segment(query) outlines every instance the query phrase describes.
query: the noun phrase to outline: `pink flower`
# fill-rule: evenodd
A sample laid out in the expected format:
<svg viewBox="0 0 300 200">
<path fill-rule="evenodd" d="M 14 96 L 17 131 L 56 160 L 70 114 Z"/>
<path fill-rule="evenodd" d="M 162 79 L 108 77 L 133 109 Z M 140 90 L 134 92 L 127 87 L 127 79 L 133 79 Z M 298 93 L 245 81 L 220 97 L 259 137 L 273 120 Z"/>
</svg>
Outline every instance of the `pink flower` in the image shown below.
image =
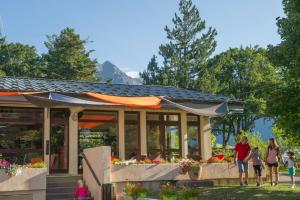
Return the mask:
<svg viewBox="0 0 300 200">
<path fill-rule="evenodd" d="M 8 168 L 10 164 L 9 162 L 4 159 L 0 159 L 0 168 Z"/>
</svg>

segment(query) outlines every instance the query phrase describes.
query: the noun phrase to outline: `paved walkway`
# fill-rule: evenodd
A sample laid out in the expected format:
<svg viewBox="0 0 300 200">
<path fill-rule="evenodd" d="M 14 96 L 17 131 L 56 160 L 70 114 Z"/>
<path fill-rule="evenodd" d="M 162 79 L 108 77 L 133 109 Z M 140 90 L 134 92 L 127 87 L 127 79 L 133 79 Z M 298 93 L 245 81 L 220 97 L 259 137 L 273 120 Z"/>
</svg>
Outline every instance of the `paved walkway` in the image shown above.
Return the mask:
<svg viewBox="0 0 300 200">
<path fill-rule="evenodd" d="M 290 184 L 291 182 L 290 176 L 289 175 L 284 173 L 280 173 L 279 180 L 280 183 L 286 184 Z M 300 176 L 298 175 L 295 176 L 296 180 L 296 184 L 299 185 L 300 185 Z"/>
</svg>

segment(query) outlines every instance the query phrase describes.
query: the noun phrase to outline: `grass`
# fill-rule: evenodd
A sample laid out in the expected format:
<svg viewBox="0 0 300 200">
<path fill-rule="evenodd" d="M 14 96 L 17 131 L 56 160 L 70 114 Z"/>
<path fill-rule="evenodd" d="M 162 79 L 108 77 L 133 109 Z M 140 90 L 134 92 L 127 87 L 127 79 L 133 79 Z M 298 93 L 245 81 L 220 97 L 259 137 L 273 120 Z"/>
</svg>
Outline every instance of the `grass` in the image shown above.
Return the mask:
<svg viewBox="0 0 300 200">
<path fill-rule="evenodd" d="M 202 187 L 198 189 L 199 193 L 199 200 L 300 200 L 300 186 L 293 189 L 290 188 L 290 185 L 284 184 L 286 185 L 279 185 L 275 187 L 267 186 L 260 187 L 250 186 L 242 186 L 244 187 L 236 186 L 224 186 L 206 187 Z M 156 199 L 160 198 L 156 195 L 152 195 Z"/>
<path fill-rule="evenodd" d="M 237 186 L 219 186 L 208 188 L 199 188 L 199 200 L 236 200 L 254 200 L 281 200 L 285 199 L 290 200 L 295 200 L 300 199 L 300 187 L 293 189 L 291 189 L 289 185 L 281 185 L 274 187 L 268 186 L 260 187 L 260 188 L 252 186 L 243 187 Z"/>
</svg>

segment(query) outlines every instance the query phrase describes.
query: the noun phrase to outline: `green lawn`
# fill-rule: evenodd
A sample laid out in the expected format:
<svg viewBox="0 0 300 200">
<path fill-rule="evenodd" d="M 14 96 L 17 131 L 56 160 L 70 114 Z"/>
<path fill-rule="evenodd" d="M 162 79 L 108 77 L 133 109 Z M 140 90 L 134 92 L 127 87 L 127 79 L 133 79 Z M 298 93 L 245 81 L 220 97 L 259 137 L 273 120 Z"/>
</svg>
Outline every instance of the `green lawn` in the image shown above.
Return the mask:
<svg viewBox="0 0 300 200">
<path fill-rule="evenodd" d="M 252 186 L 243 187 L 235 186 L 218 186 L 210 188 L 199 188 L 199 200 L 241 200 L 296 200 L 300 200 L 300 187 L 293 189 L 291 189 L 289 185 L 280 185 L 276 187 L 265 186 L 260 188 Z"/>
</svg>

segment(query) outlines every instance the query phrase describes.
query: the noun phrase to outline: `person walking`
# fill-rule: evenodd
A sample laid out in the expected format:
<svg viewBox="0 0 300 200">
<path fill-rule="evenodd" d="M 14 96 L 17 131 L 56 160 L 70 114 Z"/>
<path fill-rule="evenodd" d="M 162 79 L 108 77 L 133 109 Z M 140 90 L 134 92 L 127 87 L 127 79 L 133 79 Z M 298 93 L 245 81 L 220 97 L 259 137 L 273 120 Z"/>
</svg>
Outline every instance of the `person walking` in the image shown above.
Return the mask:
<svg viewBox="0 0 300 200">
<path fill-rule="evenodd" d="M 249 144 L 248 143 L 248 138 L 245 136 L 243 136 L 240 142 L 236 144 L 235 149 L 235 164 L 238 164 L 239 174 L 240 182 L 240 186 L 247 185 L 248 185 L 248 162 L 251 152 L 251 148 Z"/>
<path fill-rule="evenodd" d="M 271 186 L 277 186 L 278 184 L 279 178 L 278 166 L 279 168 L 280 154 L 279 147 L 275 139 L 274 138 L 270 138 L 269 140 L 269 144 L 267 148 L 266 162 L 268 166 L 269 170 L 270 182 Z M 273 174 L 275 174 L 275 182 L 273 182 Z"/>
<path fill-rule="evenodd" d="M 265 167 L 262 159 L 260 155 L 259 149 L 258 147 L 254 147 L 251 156 L 253 163 L 253 167 L 256 177 L 257 184 L 255 185 L 260 186 L 262 186 L 263 182 L 262 177 L 262 169 L 265 169 Z"/>
<path fill-rule="evenodd" d="M 298 165 L 296 161 L 295 160 L 294 156 L 294 152 L 288 152 L 288 156 L 289 156 L 285 164 L 288 168 L 288 172 L 291 178 L 291 188 L 294 189 L 296 185 L 295 184 L 295 178 L 296 172 L 296 168 L 298 168 Z"/>
</svg>

